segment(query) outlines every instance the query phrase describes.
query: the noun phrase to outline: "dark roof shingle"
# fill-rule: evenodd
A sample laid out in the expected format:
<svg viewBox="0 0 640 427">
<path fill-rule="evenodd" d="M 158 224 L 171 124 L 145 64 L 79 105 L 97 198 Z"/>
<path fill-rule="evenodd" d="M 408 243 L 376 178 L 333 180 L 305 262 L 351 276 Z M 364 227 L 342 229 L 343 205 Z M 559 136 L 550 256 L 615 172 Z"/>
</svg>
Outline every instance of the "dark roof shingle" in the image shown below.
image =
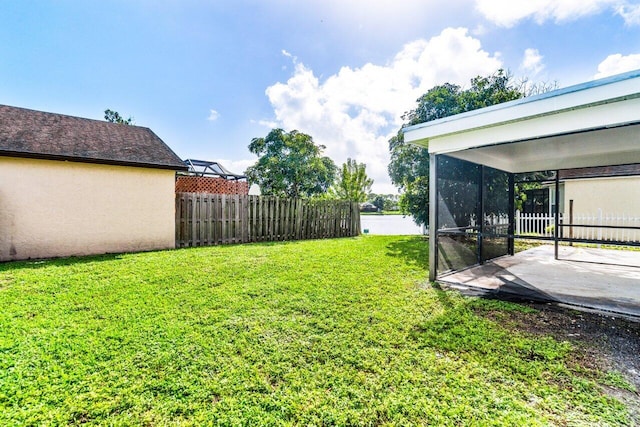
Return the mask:
<svg viewBox="0 0 640 427">
<path fill-rule="evenodd" d="M 640 164 L 629 164 L 627 165 L 619 165 L 599 167 L 582 168 L 562 170 L 559 171 L 559 178 L 564 180 L 565 179 L 593 178 L 631 176 L 640 175 Z"/>
<path fill-rule="evenodd" d="M 186 166 L 176 154 L 156 135 L 149 128 L 119 124 L 52 113 L 43 112 L 10 106 L 0 105 L 0 155 L 22 157 L 68 160 L 83 162 L 125 165 L 180 170 L 185 170 Z"/>
</svg>

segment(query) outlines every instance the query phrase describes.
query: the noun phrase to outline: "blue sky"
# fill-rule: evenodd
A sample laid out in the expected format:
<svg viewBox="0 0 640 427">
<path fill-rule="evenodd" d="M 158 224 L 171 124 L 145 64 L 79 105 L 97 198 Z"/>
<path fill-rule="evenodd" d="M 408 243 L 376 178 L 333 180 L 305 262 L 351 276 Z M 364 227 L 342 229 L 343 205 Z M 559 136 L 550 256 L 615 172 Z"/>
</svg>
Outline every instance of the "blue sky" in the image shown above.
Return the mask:
<svg viewBox="0 0 640 427">
<path fill-rule="evenodd" d="M 604 76 L 640 68 L 640 1 L 624 0 L 369 0 L 329 0 L 109 1 L 3 1 L 0 9 L 0 103 L 102 120 L 106 107 L 134 117 L 137 125 L 150 127 L 183 158 L 218 160 L 237 173 L 256 160 L 247 147 L 253 137 L 265 136 L 273 126 L 303 131 L 328 148 L 324 151 L 339 165 L 349 156 L 367 164 L 376 192 L 393 192 L 387 173 L 388 151 L 386 140 L 399 129 L 402 113 L 414 107 L 416 98 L 436 84 L 451 82 L 465 86 L 473 76 L 490 74 L 500 67 L 510 70 L 517 79 L 525 77 L 534 82 L 556 82 L 562 87 Z"/>
</svg>

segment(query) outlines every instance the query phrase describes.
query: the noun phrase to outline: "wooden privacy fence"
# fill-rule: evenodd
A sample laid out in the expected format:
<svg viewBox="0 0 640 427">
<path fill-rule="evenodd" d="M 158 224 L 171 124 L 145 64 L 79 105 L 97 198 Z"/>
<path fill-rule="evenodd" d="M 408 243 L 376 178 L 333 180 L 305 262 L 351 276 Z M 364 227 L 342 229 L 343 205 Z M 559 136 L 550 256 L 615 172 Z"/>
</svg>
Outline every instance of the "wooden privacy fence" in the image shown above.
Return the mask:
<svg viewBox="0 0 640 427">
<path fill-rule="evenodd" d="M 198 193 L 176 193 L 176 247 L 205 246 L 224 244 L 273 241 L 314 239 L 356 236 L 360 234 L 360 216 L 358 203 L 339 201 L 317 201 L 261 196 L 203 194 Z"/>
</svg>

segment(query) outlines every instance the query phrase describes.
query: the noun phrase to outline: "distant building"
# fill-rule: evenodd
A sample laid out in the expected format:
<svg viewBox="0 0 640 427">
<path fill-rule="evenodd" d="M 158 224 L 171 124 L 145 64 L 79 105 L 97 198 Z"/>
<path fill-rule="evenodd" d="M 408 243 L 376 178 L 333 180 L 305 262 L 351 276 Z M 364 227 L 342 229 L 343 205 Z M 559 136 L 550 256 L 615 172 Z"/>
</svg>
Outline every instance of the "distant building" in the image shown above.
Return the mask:
<svg viewBox="0 0 640 427">
<path fill-rule="evenodd" d="M 369 202 L 365 202 L 360 204 L 360 212 L 378 212 L 380 211 L 378 207 L 373 204 Z"/>
</svg>

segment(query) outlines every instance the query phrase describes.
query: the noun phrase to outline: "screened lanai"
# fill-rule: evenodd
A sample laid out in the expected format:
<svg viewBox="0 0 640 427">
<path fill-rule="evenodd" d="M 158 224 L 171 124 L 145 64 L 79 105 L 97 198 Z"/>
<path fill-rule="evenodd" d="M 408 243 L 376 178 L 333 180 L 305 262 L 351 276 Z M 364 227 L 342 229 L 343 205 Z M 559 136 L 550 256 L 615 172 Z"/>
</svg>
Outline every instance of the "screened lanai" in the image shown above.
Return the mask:
<svg viewBox="0 0 640 427">
<path fill-rule="evenodd" d="M 565 243 L 615 244 L 635 245 L 622 239 L 575 238 L 574 230 L 591 226 L 572 221 L 571 228 L 561 220 L 568 207 L 562 204 L 560 178 L 563 171 L 572 169 L 636 164 L 640 163 L 640 70 L 639 70 L 546 93 L 405 128 L 405 141 L 428 148 L 430 155 L 430 205 L 429 210 L 430 280 L 465 276 L 457 273 L 465 271 L 480 282 L 489 283 L 496 270 L 475 268 L 501 258 L 503 265 L 514 253 L 515 242 L 521 238 L 534 238 L 550 244 L 548 255 L 551 261 L 569 260 Z M 514 219 L 519 192 L 532 183 L 550 189 L 552 219 L 550 234 L 543 236 L 525 236 L 519 234 Z M 631 288 L 623 290 L 614 283 L 606 286 L 611 289 L 620 288 L 620 294 L 632 295 L 623 302 L 640 306 L 640 283 L 640 261 L 625 259 L 621 250 L 613 257 L 613 264 L 634 269 L 623 273 L 610 267 L 611 275 L 629 279 Z M 590 256 L 584 256 L 584 264 L 608 265 Z M 524 262 L 530 264 L 539 262 L 542 251 L 538 249 L 537 256 Z M 574 278 L 566 277 L 568 283 L 586 280 L 579 275 Z M 587 289 L 584 293 L 597 294 Z M 545 263 L 547 269 L 554 267 Z"/>
</svg>

